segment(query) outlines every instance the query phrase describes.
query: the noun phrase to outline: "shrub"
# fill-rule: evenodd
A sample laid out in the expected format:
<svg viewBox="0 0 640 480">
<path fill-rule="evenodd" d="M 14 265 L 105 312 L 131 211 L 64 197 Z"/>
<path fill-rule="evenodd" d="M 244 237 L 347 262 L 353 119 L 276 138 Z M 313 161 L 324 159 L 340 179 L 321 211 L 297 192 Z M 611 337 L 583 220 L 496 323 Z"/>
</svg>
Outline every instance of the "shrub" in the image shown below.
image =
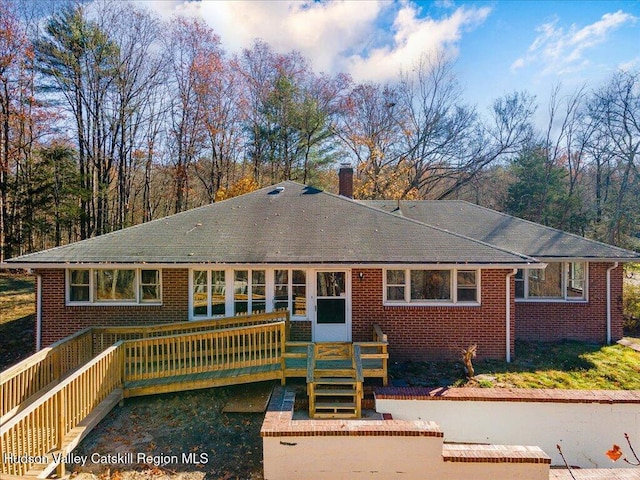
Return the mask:
<svg viewBox="0 0 640 480">
<path fill-rule="evenodd" d="M 623 304 L 624 326 L 625 334 L 632 336 L 636 336 L 640 335 L 640 285 L 629 282 L 625 282 L 623 290 Z"/>
</svg>

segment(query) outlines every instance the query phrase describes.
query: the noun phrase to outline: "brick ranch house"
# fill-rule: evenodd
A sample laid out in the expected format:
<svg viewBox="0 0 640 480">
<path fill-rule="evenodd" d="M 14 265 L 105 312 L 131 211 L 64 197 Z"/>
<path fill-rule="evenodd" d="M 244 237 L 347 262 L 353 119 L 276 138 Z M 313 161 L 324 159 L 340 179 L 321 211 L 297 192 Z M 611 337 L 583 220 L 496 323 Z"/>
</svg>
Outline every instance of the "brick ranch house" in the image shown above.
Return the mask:
<svg viewBox="0 0 640 480">
<path fill-rule="evenodd" d="M 354 201 L 352 197 L 352 169 L 343 167 L 340 172 L 340 196 L 288 181 L 244 195 L 87 240 L 7 260 L 5 267 L 30 269 L 37 277 L 37 343 L 38 349 L 89 325 L 126 325 L 186 321 L 286 308 L 291 312 L 293 339 L 319 341 L 363 341 L 371 339 L 372 324 L 377 322 L 388 336 L 390 355 L 396 360 L 457 359 L 462 348 L 477 343 L 479 357 L 512 360 L 516 339 L 548 341 L 570 339 L 607 343 L 622 337 L 622 263 L 640 260 L 639 254 L 526 221 L 462 201 Z"/>
</svg>

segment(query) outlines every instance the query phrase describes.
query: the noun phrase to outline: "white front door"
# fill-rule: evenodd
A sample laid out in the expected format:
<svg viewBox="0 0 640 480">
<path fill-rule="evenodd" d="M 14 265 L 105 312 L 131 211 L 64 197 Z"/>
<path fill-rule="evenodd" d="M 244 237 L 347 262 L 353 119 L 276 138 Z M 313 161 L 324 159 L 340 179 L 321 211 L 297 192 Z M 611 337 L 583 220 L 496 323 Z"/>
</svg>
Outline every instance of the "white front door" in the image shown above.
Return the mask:
<svg viewBox="0 0 640 480">
<path fill-rule="evenodd" d="M 312 338 L 313 342 L 334 341 L 351 341 L 351 310 L 350 299 L 351 291 L 350 276 L 348 270 L 324 270 L 315 272 L 314 285 L 314 302 Z"/>
</svg>

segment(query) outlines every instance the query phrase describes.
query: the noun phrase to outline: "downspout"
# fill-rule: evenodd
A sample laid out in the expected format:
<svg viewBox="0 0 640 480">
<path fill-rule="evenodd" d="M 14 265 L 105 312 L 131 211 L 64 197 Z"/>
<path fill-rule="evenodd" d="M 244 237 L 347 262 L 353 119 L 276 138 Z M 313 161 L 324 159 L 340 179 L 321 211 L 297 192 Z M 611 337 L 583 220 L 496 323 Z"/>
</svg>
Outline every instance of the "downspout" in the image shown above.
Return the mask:
<svg viewBox="0 0 640 480">
<path fill-rule="evenodd" d="M 607 345 L 611 344 L 612 338 L 612 334 L 611 327 L 612 329 L 611 321 L 612 321 L 611 317 L 612 313 L 611 308 L 611 272 L 619 266 L 619 262 L 615 262 L 613 266 L 609 267 L 606 272 L 607 304 L 606 303 L 607 326 Z"/>
<path fill-rule="evenodd" d="M 42 318 L 42 276 L 39 274 L 37 274 L 36 279 L 36 352 L 41 350 L 41 340 Z"/>
<path fill-rule="evenodd" d="M 510 344 L 511 342 L 511 334 L 510 330 L 511 326 L 511 278 L 517 273 L 518 269 L 513 269 L 511 273 L 507 274 L 506 279 L 506 359 L 507 363 L 511 362 Z"/>
</svg>

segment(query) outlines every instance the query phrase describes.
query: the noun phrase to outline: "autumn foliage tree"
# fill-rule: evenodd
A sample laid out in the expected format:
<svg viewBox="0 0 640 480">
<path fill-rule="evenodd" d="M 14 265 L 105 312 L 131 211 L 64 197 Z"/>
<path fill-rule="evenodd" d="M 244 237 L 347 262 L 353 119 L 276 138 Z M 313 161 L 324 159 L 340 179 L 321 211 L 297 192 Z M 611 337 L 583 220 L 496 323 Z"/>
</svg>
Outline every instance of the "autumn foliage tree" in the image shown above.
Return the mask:
<svg viewBox="0 0 640 480">
<path fill-rule="evenodd" d="M 557 86 L 552 90 L 547 129 L 536 130 L 532 122 L 538 104 L 527 92 L 513 92 L 496 99 L 487 115 L 468 103 L 456 75 L 455 60 L 441 52 L 426 53 L 394 82 L 357 84 L 345 73 L 318 73 L 298 51 L 281 52 L 259 39 L 235 56 L 226 52 L 217 33 L 202 21 L 178 16 L 163 20 L 137 3 L 111 0 L 80 2 L 33 3 L 40 17 L 28 23 L 18 2 L 0 0 L 0 259 L 101 234 L 250 191 L 287 179 L 335 190 L 337 165 L 347 160 L 356 168 L 354 196 L 365 199 L 428 199 L 460 198 L 494 208 L 506 208 L 518 215 L 625 246 L 638 246 L 640 181 L 638 159 L 640 105 L 638 71 L 618 72 L 601 85 L 582 88 L 567 96 Z"/>
</svg>

